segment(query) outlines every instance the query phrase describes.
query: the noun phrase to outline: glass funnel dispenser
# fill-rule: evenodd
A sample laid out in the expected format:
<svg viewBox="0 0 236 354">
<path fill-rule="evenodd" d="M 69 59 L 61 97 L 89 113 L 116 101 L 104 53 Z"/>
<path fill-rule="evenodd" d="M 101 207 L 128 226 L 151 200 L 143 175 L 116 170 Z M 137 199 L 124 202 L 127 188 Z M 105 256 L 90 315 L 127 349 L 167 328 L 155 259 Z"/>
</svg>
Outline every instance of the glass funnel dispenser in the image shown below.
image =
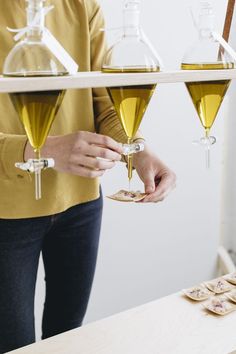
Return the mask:
<svg viewBox="0 0 236 354">
<path fill-rule="evenodd" d="M 140 0 L 127 0 L 124 2 L 123 17 L 123 22 L 122 35 L 119 41 L 108 50 L 103 63 L 102 70 L 105 73 L 138 73 L 156 72 L 160 70 L 160 62 L 156 54 L 144 38 L 143 33 L 140 27 Z M 124 155 L 127 155 L 128 169 L 128 177 L 130 182 L 132 176 L 132 160 L 133 154 L 139 152 L 144 149 L 143 143 L 135 143 L 135 137 L 148 105 L 156 86 L 155 84 L 148 84 L 146 85 L 133 85 L 107 88 L 109 94 L 127 138 L 127 144 L 124 145 Z"/>
<path fill-rule="evenodd" d="M 186 53 L 183 58 L 181 68 L 184 70 L 224 70 L 233 69 L 235 60 L 231 55 L 233 51 L 220 35 L 215 32 L 214 17 L 213 8 L 211 2 L 207 1 L 201 1 L 200 6 L 200 13 L 198 21 L 194 21 L 198 31 L 198 40 Z M 210 147 L 216 142 L 216 138 L 210 135 L 210 131 L 217 115 L 230 84 L 230 80 L 211 80 L 213 81 L 191 82 L 187 82 L 186 86 L 205 132 L 205 134 L 197 144 L 204 147 L 206 154 L 206 167 L 210 167 Z"/>
<path fill-rule="evenodd" d="M 68 71 L 65 66 L 61 63 L 60 58 L 55 56 L 43 38 L 45 30 L 44 24 L 45 16 L 52 8 L 44 7 L 44 0 L 26 0 L 27 8 L 27 25 L 24 29 L 16 30 L 18 39 L 23 36 L 23 40 L 17 43 L 10 52 L 5 60 L 3 71 L 4 76 L 11 77 L 20 77 L 24 78 L 35 77 L 52 77 L 56 76 L 67 75 Z M 59 109 L 66 91 L 60 90 L 52 91 L 15 92 L 10 94 L 11 100 L 17 112 L 26 132 L 29 141 L 35 153 L 35 158 L 30 160 L 25 163 L 20 162 L 16 163 L 16 167 L 30 172 L 35 173 L 35 193 L 36 199 L 41 199 L 41 170 L 55 165 L 53 159 L 41 157 L 40 151 L 45 142 L 55 117 Z M 27 79 L 24 84 L 27 86 Z"/>
</svg>

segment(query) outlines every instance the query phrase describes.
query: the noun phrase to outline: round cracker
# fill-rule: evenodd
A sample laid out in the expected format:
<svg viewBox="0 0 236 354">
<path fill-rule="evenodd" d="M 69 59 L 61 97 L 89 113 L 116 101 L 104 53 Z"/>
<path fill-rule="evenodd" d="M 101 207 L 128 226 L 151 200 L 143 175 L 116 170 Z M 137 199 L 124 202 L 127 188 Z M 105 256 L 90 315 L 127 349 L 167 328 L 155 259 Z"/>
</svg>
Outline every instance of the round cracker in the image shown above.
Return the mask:
<svg viewBox="0 0 236 354">
<path fill-rule="evenodd" d="M 112 195 L 108 196 L 107 197 L 107 198 L 118 201 L 123 202 L 137 202 L 143 200 L 146 196 L 148 194 L 142 193 L 139 191 L 135 191 L 137 192 L 131 191 L 121 190 L 116 193 Z"/>
</svg>

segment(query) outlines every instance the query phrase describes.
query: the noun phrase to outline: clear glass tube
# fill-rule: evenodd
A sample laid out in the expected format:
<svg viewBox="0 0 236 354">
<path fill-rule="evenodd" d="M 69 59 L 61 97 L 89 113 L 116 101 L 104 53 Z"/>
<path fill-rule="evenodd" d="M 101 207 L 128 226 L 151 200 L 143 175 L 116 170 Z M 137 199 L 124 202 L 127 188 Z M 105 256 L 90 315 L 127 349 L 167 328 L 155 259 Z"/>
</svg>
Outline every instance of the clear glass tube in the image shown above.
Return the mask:
<svg viewBox="0 0 236 354">
<path fill-rule="evenodd" d="M 34 174 L 35 172 L 35 199 L 38 200 L 42 198 L 41 178 L 41 170 L 40 165 L 38 169 L 36 167 Z M 40 161 L 41 156 L 40 155 L 40 151 L 39 149 L 35 149 L 35 159 L 38 161 Z"/>
</svg>

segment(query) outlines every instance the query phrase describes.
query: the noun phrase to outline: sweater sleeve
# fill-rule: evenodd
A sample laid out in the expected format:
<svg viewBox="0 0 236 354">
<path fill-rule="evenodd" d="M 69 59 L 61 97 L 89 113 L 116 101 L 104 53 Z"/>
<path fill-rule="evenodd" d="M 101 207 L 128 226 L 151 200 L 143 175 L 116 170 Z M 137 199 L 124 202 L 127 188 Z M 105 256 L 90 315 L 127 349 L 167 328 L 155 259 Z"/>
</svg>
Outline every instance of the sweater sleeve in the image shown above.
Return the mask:
<svg viewBox="0 0 236 354">
<path fill-rule="evenodd" d="M 24 151 L 27 140 L 26 136 L 22 135 L 18 135 L 6 134 L 0 133 L 0 179 L 13 179 L 24 178 L 24 175 L 28 174 L 22 171 L 21 171 L 15 167 L 15 163 L 24 161 Z"/>
<path fill-rule="evenodd" d="M 107 135 L 120 142 L 125 143 L 127 142 L 127 138 L 121 124 L 119 119 L 114 109 L 111 101 L 106 89 L 104 88 L 94 88 L 93 91 L 93 99 L 95 122 L 97 131 L 102 134 Z M 105 28 L 104 19 L 100 6 L 99 6 L 96 1 L 93 9 L 93 13 L 90 18 L 90 30 L 91 52 L 91 71 L 100 71 L 102 66 L 103 60 L 107 49 L 105 36 L 104 31 L 100 31 L 101 28 Z M 143 139 L 141 133 L 139 132 L 135 135 L 135 139 Z"/>
</svg>

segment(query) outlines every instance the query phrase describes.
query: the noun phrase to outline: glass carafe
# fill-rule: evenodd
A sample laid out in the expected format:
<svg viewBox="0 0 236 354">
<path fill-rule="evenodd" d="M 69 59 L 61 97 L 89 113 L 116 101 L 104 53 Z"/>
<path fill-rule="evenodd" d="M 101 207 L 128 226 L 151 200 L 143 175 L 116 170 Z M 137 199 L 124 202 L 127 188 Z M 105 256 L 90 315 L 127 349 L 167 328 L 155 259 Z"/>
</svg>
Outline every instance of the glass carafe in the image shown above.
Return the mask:
<svg viewBox="0 0 236 354">
<path fill-rule="evenodd" d="M 68 74 L 67 70 L 57 57 L 53 54 L 48 45 L 43 41 L 45 13 L 44 0 L 26 0 L 27 6 L 27 26 L 24 30 L 25 32 L 24 39 L 17 43 L 10 52 L 5 60 L 3 71 L 4 76 L 11 77 L 25 78 L 34 77 L 54 77 Z M 53 167 L 54 163 L 53 159 L 41 157 L 40 151 L 45 142 L 53 122 L 62 102 L 65 92 L 64 90 L 56 90 L 52 91 L 42 91 L 20 92 L 11 93 L 10 98 L 17 112 L 26 132 L 29 142 L 34 150 L 35 154 L 35 158 L 30 160 L 25 163 L 16 163 L 16 166 L 20 169 L 35 173 L 35 196 L 37 200 L 41 198 L 41 170 L 49 167 Z M 27 79 L 25 83 L 27 88 Z"/>
<path fill-rule="evenodd" d="M 124 2 L 123 17 L 123 24 L 122 35 L 119 41 L 108 50 L 103 63 L 102 70 L 105 73 L 118 73 L 143 73 L 160 71 L 160 62 L 152 49 L 143 37 L 140 25 L 140 0 L 127 0 Z M 132 177 L 133 165 L 132 161 L 134 153 L 138 153 L 144 149 L 143 143 L 135 143 L 134 139 L 156 86 L 155 84 L 148 84 L 146 85 L 111 87 L 107 89 L 127 138 L 127 144 L 124 145 L 124 153 L 127 157 L 128 169 L 128 178 L 130 182 Z"/>
<path fill-rule="evenodd" d="M 198 40 L 186 53 L 183 58 L 181 68 L 184 70 L 226 70 L 234 68 L 234 60 L 225 48 L 221 44 L 221 37 L 215 33 L 213 6 L 210 1 L 201 1 L 201 7 L 199 19 L 196 23 L 196 25 L 198 32 Z M 206 154 L 206 167 L 210 168 L 210 147 L 216 142 L 216 138 L 210 135 L 210 131 L 217 115 L 230 84 L 230 80 L 211 80 L 213 81 L 187 82 L 186 86 L 205 132 L 205 134 L 197 144 L 204 147 Z"/>
</svg>

